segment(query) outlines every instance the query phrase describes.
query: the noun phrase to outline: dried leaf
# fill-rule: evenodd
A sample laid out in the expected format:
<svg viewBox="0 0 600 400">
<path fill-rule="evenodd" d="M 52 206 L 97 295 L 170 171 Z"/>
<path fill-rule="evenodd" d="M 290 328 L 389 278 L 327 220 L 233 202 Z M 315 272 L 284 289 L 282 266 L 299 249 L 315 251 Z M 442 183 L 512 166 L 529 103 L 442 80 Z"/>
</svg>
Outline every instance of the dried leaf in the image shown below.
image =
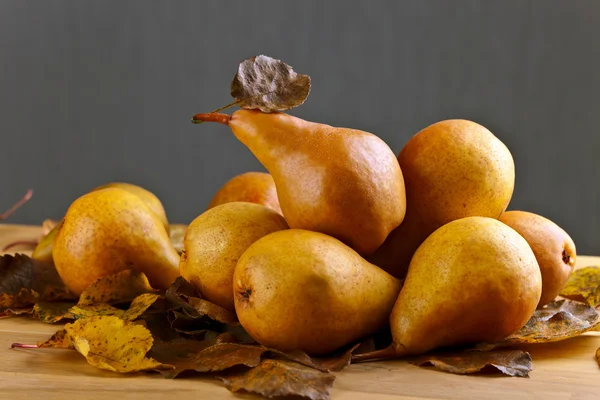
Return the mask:
<svg viewBox="0 0 600 400">
<path fill-rule="evenodd" d="M 173 378 L 185 371 L 207 372 L 222 371 L 237 366 L 253 367 L 258 365 L 263 358 L 273 358 L 290 360 L 324 372 L 328 371 L 327 367 L 313 360 L 305 353 L 301 351 L 286 353 L 277 350 L 269 349 L 257 344 L 250 345 L 238 342 L 236 337 L 230 333 L 222 333 L 217 336 L 207 335 L 205 340 L 195 340 L 183 339 L 166 342 L 157 342 L 151 351 L 150 356 L 165 364 L 173 365 L 175 369 L 161 372 L 165 377 Z"/>
<path fill-rule="evenodd" d="M 188 225 L 182 224 L 169 224 L 169 234 L 171 242 L 176 251 L 180 254 L 184 251 L 184 241 L 185 233 L 187 229 Z"/>
<path fill-rule="evenodd" d="M 543 308 L 535 311 L 533 316 L 524 327 L 514 334 L 499 342 L 495 343 L 484 343 L 477 345 L 477 349 L 482 350 L 487 350 L 495 348 L 527 343 L 541 343 L 558 341 L 581 335 L 583 333 L 593 329 L 600 324 L 600 319 L 598 313 L 594 308 L 582 303 L 569 300 L 558 300 L 550 303 Z"/>
<path fill-rule="evenodd" d="M 115 316 L 127 321 L 133 321 L 139 317 L 160 297 L 158 294 L 150 293 L 145 293 L 138 296 L 132 301 L 128 310 L 124 310 L 117 308 L 105 303 L 101 303 L 85 305 L 76 305 L 71 308 L 70 312 L 76 319 L 87 318 L 94 316 Z"/>
<path fill-rule="evenodd" d="M 264 112 L 284 111 L 303 104 L 310 92 L 311 81 L 309 76 L 296 73 L 290 66 L 283 62 L 264 55 L 259 55 L 242 61 L 238 67 L 238 71 L 231 84 L 231 96 L 236 99 L 236 104 L 245 109 L 259 109 Z"/>
<path fill-rule="evenodd" d="M 125 311 L 105 303 L 96 303 L 98 304 L 80 305 L 76 305 L 71 308 L 70 312 L 74 317 L 76 319 L 87 318 L 95 316 L 115 316 L 121 318 L 125 313 Z"/>
<path fill-rule="evenodd" d="M 113 275 L 98 279 L 97 281 L 85 290 L 81 295 L 78 304 L 80 306 L 101 303 L 113 304 L 129 302 L 139 295 L 146 293 L 155 293 L 157 291 L 151 287 L 147 277 L 143 273 L 130 270 L 125 270 Z"/>
<path fill-rule="evenodd" d="M 229 311 L 217 305 L 206 300 L 194 297 L 191 297 L 187 299 L 189 303 L 194 309 L 198 314 L 209 317 L 213 320 L 229 325 L 239 325 L 236 314 Z"/>
<path fill-rule="evenodd" d="M 184 371 L 194 370 L 206 373 L 207 367 L 210 371 L 211 365 L 206 354 L 214 354 L 214 352 L 210 353 L 205 353 L 202 357 L 200 354 L 205 350 L 213 346 L 225 343 L 236 343 L 235 338 L 229 334 L 222 334 L 206 340 L 175 339 L 171 341 L 157 341 L 152 348 L 149 356 L 165 364 L 173 365 L 175 369 L 159 371 L 164 376 L 168 378 L 174 378 Z M 214 366 L 215 370 L 221 370 Z"/>
<path fill-rule="evenodd" d="M 577 301 L 585 302 L 594 307 L 600 304 L 600 266 L 591 266 L 573 271 L 566 284 L 561 291 L 560 296 Z"/>
<path fill-rule="evenodd" d="M 62 281 L 55 268 L 51 263 L 45 263 L 37 261 L 23 254 L 18 254 L 14 256 L 10 255 L 0 256 L 0 309 L 7 308 L 22 308 L 31 306 L 40 301 L 52 301 L 73 300 L 77 298 L 70 293 Z"/>
<path fill-rule="evenodd" d="M 67 333 L 66 329 L 61 329 L 54 334 L 47 340 L 43 342 L 38 342 L 38 347 L 43 348 L 59 348 L 66 349 L 73 348 L 72 344 Z"/>
<path fill-rule="evenodd" d="M 233 392 L 244 391 L 257 393 L 267 397 L 295 395 L 304 397 L 314 400 L 325 400 L 329 399 L 335 376 L 330 373 L 322 372 L 290 361 L 265 359 L 258 366 L 247 371 L 227 374 L 221 377 L 226 387 Z"/>
<path fill-rule="evenodd" d="M 342 370 L 350 365 L 353 352 L 362 344 L 358 343 L 343 351 L 339 352 L 338 353 L 328 357 L 315 358 L 313 361 L 330 371 L 337 372 Z"/>
<path fill-rule="evenodd" d="M 23 308 L 7 308 L 3 310 L 2 309 L 2 313 L 0 313 L 0 317 L 11 317 L 25 315 L 32 314 L 33 312 L 33 308 L 31 307 L 25 307 Z"/>
<path fill-rule="evenodd" d="M 71 324 L 65 326 L 69 339 L 77 351 L 83 355 L 91 365 L 101 369 L 124 373 L 159 369 L 172 368 L 146 356 L 153 343 L 152 335 L 145 327 L 111 316 L 98 316 L 80 319 Z"/>
<path fill-rule="evenodd" d="M 43 322 L 48 324 L 57 323 L 65 319 L 74 319 L 74 317 L 69 311 L 74 304 L 73 302 L 39 302 L 34 305 L 33 310 L 33 317 L 38 319 Z"/>
<path fill-rule="evenodd" d="M 487 367 L 492 367 L 504 374 L 509 376 L 528 377 L 528 373 L 532 370 L 532 360 L 529 353 L 519 350 L 507 350 L 505 349 L 486 352 L 478 351 L 466 351 L 458 353 L 444 354 L 437 355 L 433 354 L 421 356 L 410 361 L 410 363 L 419 366 L 431 365 L 436 369 L 456 374 L 469 374 L 480 372 Z"/>
</svg>

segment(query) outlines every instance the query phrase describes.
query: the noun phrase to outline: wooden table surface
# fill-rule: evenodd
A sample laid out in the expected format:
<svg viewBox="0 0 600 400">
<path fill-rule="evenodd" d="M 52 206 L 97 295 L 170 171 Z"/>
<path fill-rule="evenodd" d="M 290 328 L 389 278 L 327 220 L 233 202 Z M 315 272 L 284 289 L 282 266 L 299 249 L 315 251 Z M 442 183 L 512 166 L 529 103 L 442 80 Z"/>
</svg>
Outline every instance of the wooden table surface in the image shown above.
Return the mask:
<svg viewBox="0 0 600 400">
<path fill-rule="evenodd" d="M 461 376 L 415 367 L 401 360 L 352 365 L 336 375 L 332 399 L 380 400 L 397 399 L 543 399 L 577 400 L 582 399 L 600 399 L 600 370 L 594 358 L 595 352 L 600 346 L 600 332 L 587 334 L 561 342 L 523 346 L 532 355 L 534 367 L 529 379 L 497 376 Z M 257 399 L 262 397 L 246 394 L 231 394 L 216 378 L 190 377 L 172 380 L 165 379 L 157 374 L 122 375 L 100 370 L 88 365 L 84 358 L 75 351 L 52 349 L 9 349 L 12 342 L 33 343 L 47 338 L 61 326 L 51 326 L 23 318 L 0 319 L 0 399 L 149 399 L 232 399 L 236 398 Z M 0 248 L 11 241 L 36 239 L 40 233 L 40 227 L 8 225 L 0 225 Z M 588 257 L 580 256 L 577 267 L 600 264 L 600 257 Z"/>
</svg>

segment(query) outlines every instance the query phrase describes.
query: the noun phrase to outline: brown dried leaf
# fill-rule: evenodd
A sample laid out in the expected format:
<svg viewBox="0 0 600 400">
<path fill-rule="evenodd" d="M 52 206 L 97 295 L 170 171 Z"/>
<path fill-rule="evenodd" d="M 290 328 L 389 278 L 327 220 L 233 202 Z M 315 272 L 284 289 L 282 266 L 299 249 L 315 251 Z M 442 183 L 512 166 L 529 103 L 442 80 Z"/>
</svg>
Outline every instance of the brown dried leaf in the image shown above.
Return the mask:
<svg viewBox="0 0 600 400">
<path fill-rule="evenodd" d="M 33 310 L 33 317 L 38 319 L 43 322 L 48 324 L 57 323 L 65 319 L 74 319 L 74 315 L 70 313 L 70 309 L 75 304 L 72 302 L 39 302 L 34 305 Z"/>
<path fill-rule="evenodd" d="M 535 311 L 533 316 L 524 327 L 514 334 L 499 342 L 495 343 L 484 343 L 477 345 L 477 349 L 482 350 L 487 350 L 495 348 L 528 343 L 541 343 L 558 341 L 578 336 L 587 331 L 592 330 L 600 324 L 600 320 L 598 312 L 592 307 L 585 304 L 569 300 L 558 300 L 550 303 L 543 308 Z"/>
<path fill-rule="evenodd" d="M 295 395 L 304 397 L 314 400 L 330 400 L 330 394 L 335 378 L 333 374 L 316 370 L 291 361 L 267 359 L 261 362 L 258 366 L 247 371 L 227 374 L 221 377 L 226 387 L 233 392 L 244 391 L 257 393 L 267 397 Z"/>
<path fill-rule="evenodd" d="M 201 340 L 179 339 L 168 341 L 157 341 L 152 348 L 149 356 L 163 363 L 175 366 L 174 370 L 167 370 L 159 371 L 164 376 L 168 378 L 174 378 L 184 371 L 196 370 L 197 365 L 200 372 L 206 372 L 207 368 L 207 362 L 206 352 L 203 356 L 199 355 L 205 350 L 213 346 L 225 343 L 235 343 L 236 339 L 232 335 L 225 333 L 206 340 Z M 199 364 L 197 360 L 199 357 Z"/>
<path fill-rule="evenodd" d="M 33 313 L 33 308 L 31 307 L 25 307 L 23 308 L 9 308 L 2 310 L 2 313 L 0 313 L 0 317 L 4 318 L 31 314 Z"/>
<path fill-rule="evenodd" d="M 194 297 L 189 297 L 187 300 L 194 309 L 198 314 L 209 317 L 210 319 L 229 325 L 239 325 L 236 314 L 229 311 L 217 305 L 206 300 Z"/>
<path fill-rule="evenodd" d="M 532 360 L 529 353 L 519 350 L 507 350 L 505 349 L 486 352 L 480 351 L 468 351 L 436 355 L 434 354 L 424 355 L 410 361 L 411 364 L 419 366 L 431 365 L 436 369 L 456 374 L 469 374 L 480 372 L 487 367 L 492 367 L 504 374 L 509 376 L 528 377 L 528 373 L 532 370 Z"/>
<path fill-rule="evenodd" d="M 171 242 L 173 246 L 180 255 L 184 249 L 184 241 L 185 233 L 187 229 L 188 225 L 182 224 L 169 224 L 169 234 Z"/>
<path fill-rule="evenodd" d="M 313 360 L 314 362 L 330 371 L 337 372 L 342 370 L 350 365 L 353 352 L 362 344 L 358 343 L 353 346 L 349 347 L 347 350 L 339 352 L 338 353 L 327 357 L 315 358 Z"/>
<path fill-rule="evenodd" d="M 114 316 L 96 316 L 77 320 L 71 324 L 66 324 L 65 329 L 69 339 L 77 351 L 83 355 L 91 365 L 101 369 L 124 373 L 161 369 L 172 369 L 172 366 L 165 365 L 153 359 L 145 357 L 147 352 L 151 349 L 153 342 L 152 334 L 143 326 L 123 320 Z"/>
<path fill-rule="evenodd" d="M 40 301 L 52 301 L 73 300 L 77 298 L 69 292 L 59 276 L 54 266 L 50 263 L 45 263 L 37 261 L 23 254 L 18 254 L 14 256 L 10 255 L 0 256 L 0 309 L 9 308 L 22 308 L 33 305 Z"/>
<path fill-rule="evenodd" d="M 566 284 L 560 293 L 560 296 L 577 301 L 585 302 L 594 307 L 600 304 L 600 266 L 590 266 L 573 271 Z"/>
<path fill-rule="evenodd" d="M 259 109 L 264 112 L 284 111 L 303 104 L 310 92 L 311 82 L 309 75 L 297 74 L 290 66 L 283 62 L 264 55 L 259 55 L 242 61 L 238 67 L 238 71 L 231 84 L 231 96 L 236 99 L 236 104 L 245 109 Z"/>
<path fill-rule="evenodd" d="M 130 270 L 125 270 L 113 275 L 99 279 L 82 293 L 77 306 L 82 306 L 100 303 L 113 304 L 129 302 L 138 296 L 145 293 L 156 293 L 157 291 L 151 287 L 147 277 L 143 273 Z"/>
<path fill-rule="evenodd" d="M 65 349 L 74 348 L 65 329 L 61 329 L 54 334 L 47 340 L 43 342 L 38 342 L 38 347 L 43 348 L 60 348 Z"/>
</svg>

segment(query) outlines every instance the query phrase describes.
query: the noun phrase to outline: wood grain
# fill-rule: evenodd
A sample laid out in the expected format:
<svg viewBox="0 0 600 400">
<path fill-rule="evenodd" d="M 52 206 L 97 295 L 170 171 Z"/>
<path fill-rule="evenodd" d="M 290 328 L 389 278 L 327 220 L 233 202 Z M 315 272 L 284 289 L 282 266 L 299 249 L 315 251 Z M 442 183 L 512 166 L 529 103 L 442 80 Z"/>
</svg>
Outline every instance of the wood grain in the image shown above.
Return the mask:
<svg viewBox="0 0 600 400">
<path fill-rule="evenodd" d="M 595 352 L 600 346 L 600 332 L 594 332 L 561 342 L 523 346 L 532 355 L 534 368 L 529 379 L 491 376 L 461 376 L 415 367 L 401 360 L 353 365 L 338 374 L 332 398 L 356 400 L 427 399 L 508 399 L 513 400 L 530 399 L 559 400 L 600 399 L 600 370 L 594 358 Z M 172 380 L 164 379 L 157 374 L 120 375 L 96 369 L 88 365 L 83 357 L 74 351 L 51 349 L 9 349 L 12 342 L 33 343 L 47 338 L 61 326 L 50 326 L 22 318 L 0 319 L 0 399 L 20 399 L 41 398 L 45 400 L 58 399 L 158 399 L 173 398 L 177 400 L 196 399 L 261 399 L 249 394 L 235 395 L 227 391 L 218 380 L 195 376 Z M 24 240 L 38 238 L 40 227 L 0 225 L 0 246 L 17 239 Z M 600 257 L 582 257 L 578 258 L 577 267 L 600 264 Z"/>
</svg>

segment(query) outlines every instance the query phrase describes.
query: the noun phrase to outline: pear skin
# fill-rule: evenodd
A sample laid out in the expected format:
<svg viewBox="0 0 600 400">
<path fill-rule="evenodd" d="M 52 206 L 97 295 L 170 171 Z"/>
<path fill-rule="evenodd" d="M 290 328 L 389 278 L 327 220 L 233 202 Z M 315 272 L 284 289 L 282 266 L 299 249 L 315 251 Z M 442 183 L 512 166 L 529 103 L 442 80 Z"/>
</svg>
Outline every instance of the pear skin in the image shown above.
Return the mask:
<svg viewBox="0 0 600 400">
<path fill-rule="evenodd" d="M 140 186 L 124 182 L 113 182 L 97 187 L 91 191 L 109 188 L 120 188 L 128 191 L 140 197 L 161 220 L 168 232 L 169 226 L 168 219 L 163 205 L 159 198 L 155 194 Z"/>
<path fill-rule="evenodd" d="M 281 214 L 282 213 L 277 194 L 275 183 L 271 175 L 263 172 L 247 172 L 236 176 L 225 183 L 214 196 L 209 204 L 208 209 L 214 208 L 219 205 L 231 202 L 249 202 L 266 206 Z"/>
<path fill-rule="evenodd" d="M 393 345 L 398 355 L 411 355 L 424 353 L 437 348 L 482 342 L 494 342 L 502 339 L 523 327 L 532 315 L 540 299 L 542 288 L 542 278 L 534 253 L 523 237 L 511 228 L 495 219 L 484 217 L 468 217 L 450 222 L 433 232 L 419 247 L 412 258 L 404 284 L 390 317 Z"/>
<path fill-rule="evenodd" d="M 542 279 L 542 293 L 538 308 L 554 300 L 565 285 L 573 270 L 576 262 L 576 247 L 571 237 L 560 227 L 552 221 L 544 217 L 530 212 L 520 211 L 507 211 L 500 216 L 499 220 L 517 231 L 529 244 L 535 255 L 541 271 Z"/>
<path fill-rule="evenodd" d="M 124 189 L 116 188 L 106 188 L 88 193 L 75 200 L 69 207 L 57 233 L 52 253 L 55 265 L 60 276 L 68 288 L 77 295 L 98 279 L 128 269 L 140 271 L 147 276 L 152 286 L 158 289 L 166 289 L 179 275 L 179 256 L 171 244 L 168 234 L 160 217 L 155 214 L 141 198 Z"/>
<path fill-rule="evenodd" d="M 404 278 L 412 256 L 420 244 L 434 231 L 445 224 L 457 219 L 472 216 L 498 218 L 508 205 L 514 189 L 515 175 L 514 161 L 508 148 L 486 128 L 474 122 L 466 120 L 445 120 L 426 127 L 409 140 L 399 154 L 398 160 L 404 176 L 407 196 L 407 208 L 404 222 L 388 236 L 384 244 L 367 259 L 399 278 Z"/>
<path fill-rule="evenodd" d="M 97 187 L 91 191 L 100 190 L 106 188 L 120 188 L 128 191 L 140 197 L 159 217 L 167 229 L 168 232 L 170 228 L 164 208 L 158 197 L 151 192 L 139 186 L 133 184 L 121 182 L 113 182 Z M 48 262 L 52 261 L 52 253 L 53 245 L 60 222 L 49 233 L 41 238 L 32 254 L 32 258 L 39 261 Z"/>
<path fill-rule="evenodd" d="M 321 355 L 330 353 L 348 344 L 374 333 L 387 326 L 389 316 L 401 286 L 401 282 L 379 268 L 367 262 L 356 252 L 338 240 L 325 234 L 303 230 L 291 229 L 272 233 L 258 240 L 243 253 L 234 272 L 235 311 L 242 326 L 254 339 L 265 346 L 283 351 L 303 350 L 310 355 Z"/>
<path fill-rule="evenodd" d="M 180 268 L 181 276 L 185 279 L 208 300 L 224 308 L 234 311 L 233 274 L 239 258 L 250 245 L 267 234 L 289 228 L 282 215 L 264 206 L 247 202 L 229 202 L 210 209 L 199 216 L 191 223 L 186 231 L 184 241 L 184 252 L 181 257 Z"/>
<path fill-rule="evenodd" d="M 280 112 L 267 113 L 251 110 L 237 110 L 231 117 L 224 114 L 199 114 L 193 117 L 197 121 L 209 121 L 227 124 L 239 140 L 246 145 L 272 176 L 275 182 L 282 212 L 290 227 L 320 232 L 337 238 L 363 255 L 370 254 L 381 245 L 389 233 L 401 223 L 404 217 L 406 202 L 403 176 L 394 154 L 386 143 L 375 135 L 364 131 L 337 127 L 311 122 Z"/>
</svg>

